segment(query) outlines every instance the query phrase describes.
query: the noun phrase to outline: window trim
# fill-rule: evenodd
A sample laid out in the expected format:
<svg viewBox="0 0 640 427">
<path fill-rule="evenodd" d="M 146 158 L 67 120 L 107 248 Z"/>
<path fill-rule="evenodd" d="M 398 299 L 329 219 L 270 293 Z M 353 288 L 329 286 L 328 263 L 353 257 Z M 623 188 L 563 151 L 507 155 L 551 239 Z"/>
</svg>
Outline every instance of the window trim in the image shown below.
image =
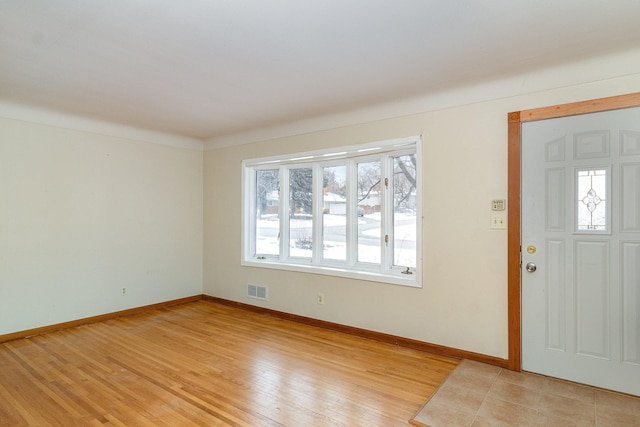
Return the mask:
<svg viewBox="0 0 640 427">
<path fill-rule="evenodd" d="M 419 134 L 415 136 L 328 149 L 243 160 L 241 169 L 242 181 L 242 193 L 241 197 L 242 219 L 241 266 L 256 267 L 334 276 L 421 288 L 422 284 L 422 189 L 421 151 L 422 140 Z M 293 258 L 284 256 L 289 243 L 288 230 L 288 220 L 280 217 L 279 228 L 288 232 L 281 234 L 279 255 L 262 255 L 258 258 L 254 256 L 255 246 L 256 222 L 253 217 L 256 207 L 255 195 L 256 191 L 255 170 L 279 169 L 279 185 L 281 190 L 289 185 L 287 174 L 290 168 L 313 167 L 313 188 L 322 187 L 322 178 L 319 172 L 322 168 L 345 164 L 347 173 L 352 175 L 347 180 L 347 199 L 351 200 L 352 194 L 356 189 L 354 178 L 357 172 L 355 167 L 349 167 L 349 163 L 355 164 L 363 160 L 385 156 L 380 160 L 392 162 L 392 158 L 416 152 L 416 267 L 411 269 L 412 275 L 402 274 L 406 267 L 393 266 L 394 246 L 381 244 L 381 264 L 370 265 L 357 261 L 357 254 L 353 245 L 357 245 L 357 204 L 347 203 L 348 211 L 346 229 L 347 252 L 346 261 L 324 260 L 322 250 L 317 249 L 322 241 L 322 195 L 314 190 L 312 213 L 314 217 L 312 233 L 314 245 L 311 258 Z M 394 203 L 385 203 L 383 198 L 381 217 L 381 228 L 390 231 L 390 240 L 394 241 L 392 212 Z M 391 177 L 394 166 L 384 163 L 381 167 L 383 177 Z M 288 190 L 280 192 L 280 206 L 287 206 L 289 195 Z M 356 259 L 350 259 L 355 254 Z"/>
</svg>

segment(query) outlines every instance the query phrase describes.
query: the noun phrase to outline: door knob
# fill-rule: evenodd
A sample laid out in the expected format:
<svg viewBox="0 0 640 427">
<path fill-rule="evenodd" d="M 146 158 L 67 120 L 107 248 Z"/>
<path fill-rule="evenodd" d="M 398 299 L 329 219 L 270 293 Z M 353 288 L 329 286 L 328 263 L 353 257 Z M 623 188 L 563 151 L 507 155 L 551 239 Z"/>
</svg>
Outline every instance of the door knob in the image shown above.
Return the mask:
<svg viewBox="0 0 640 427">
<path fill-rule="evenodd" d="M 536 271 L 537 267 L 535 263 L 530 262 L 528 263 L 527 263 L 525 267 L 527 272 L 532 273 Z"/>
</svg>

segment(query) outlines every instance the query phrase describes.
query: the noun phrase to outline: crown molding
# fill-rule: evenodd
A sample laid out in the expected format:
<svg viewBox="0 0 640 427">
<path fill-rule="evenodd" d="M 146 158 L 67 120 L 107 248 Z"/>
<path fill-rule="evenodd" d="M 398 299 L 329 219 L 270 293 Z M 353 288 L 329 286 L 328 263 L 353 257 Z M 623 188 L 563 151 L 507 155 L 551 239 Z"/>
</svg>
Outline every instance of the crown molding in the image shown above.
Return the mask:
<svg viewBox="0 0 640 427">
<path fill-rule="evenodd" d="M 464 84 L 454 87 L 444 88 L 439 91 L 340 113 L 327 115 L 244 132 L 205 139 L 204 144 L 205 151 L 286 137 L 406 116 L 519 96 L 566 88 L 577 88 L 584 85 L 604 81 L 640 77 L 640 49 L 633 49 L 609 54 L 515 75 L 498 77 L 494 80 Z M 639 86 L 633 85 L 626 93 L 640 90 Z M 579 94 L 573 99 L 567 99 L 561 102 L 580 101 Z M 604 93 L 596 96 L 610 96 L 619 94 Z M 626 86 L 621 82 L 620 87 Z M 530 107 L 524 105 L 522 109 Z"/>
<path fill-rule="evenodd" d="M 172 147 L 199 151 L 203 151 L 203 141 L 199 139 L 178 135 L 171 134 L 140 128 L 104 121 L 77 116 L 41 108 L 0 101 L 0 117 L 21 121 L 92 133 L 135 141 L 155 144 Z"/>
</svg>

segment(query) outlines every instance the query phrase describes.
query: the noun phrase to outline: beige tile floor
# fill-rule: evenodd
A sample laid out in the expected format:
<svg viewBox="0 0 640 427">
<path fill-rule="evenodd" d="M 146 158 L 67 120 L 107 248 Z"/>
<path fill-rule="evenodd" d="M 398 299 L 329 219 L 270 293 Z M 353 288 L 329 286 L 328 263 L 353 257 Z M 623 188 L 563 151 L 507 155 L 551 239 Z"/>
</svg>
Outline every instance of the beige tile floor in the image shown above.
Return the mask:
<svg viewBox="0 0 640 427">
<path fill-rule="evenodd" d="M 640 426 L 640 398 L 623 395 L 556 379 L 528 373 L 519 373 L 480 363 L 464 360 L 452 373 L 412 421 L 413 425 L 434 427 L 529 426 L 570 426 L 623 427 Z"/>
</svg>

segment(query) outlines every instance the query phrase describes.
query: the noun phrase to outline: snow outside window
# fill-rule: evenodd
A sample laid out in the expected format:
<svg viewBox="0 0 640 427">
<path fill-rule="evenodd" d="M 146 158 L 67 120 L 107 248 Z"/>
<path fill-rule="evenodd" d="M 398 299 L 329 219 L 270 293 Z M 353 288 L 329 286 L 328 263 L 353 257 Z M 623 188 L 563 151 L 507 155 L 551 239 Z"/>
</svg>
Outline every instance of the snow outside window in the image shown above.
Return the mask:
<svg viewBox="0 0 640 427">
<path fill-rule="evenodd" d="M 420 163 L 420 137 L 406 138 L 277 157 L 244 160 L 242 165 L 243 181 L 243 232 L 242 265 L 326 274 L 416 287 L 421 286 L 419 266 L 421 242 Z"/>
</svg>

